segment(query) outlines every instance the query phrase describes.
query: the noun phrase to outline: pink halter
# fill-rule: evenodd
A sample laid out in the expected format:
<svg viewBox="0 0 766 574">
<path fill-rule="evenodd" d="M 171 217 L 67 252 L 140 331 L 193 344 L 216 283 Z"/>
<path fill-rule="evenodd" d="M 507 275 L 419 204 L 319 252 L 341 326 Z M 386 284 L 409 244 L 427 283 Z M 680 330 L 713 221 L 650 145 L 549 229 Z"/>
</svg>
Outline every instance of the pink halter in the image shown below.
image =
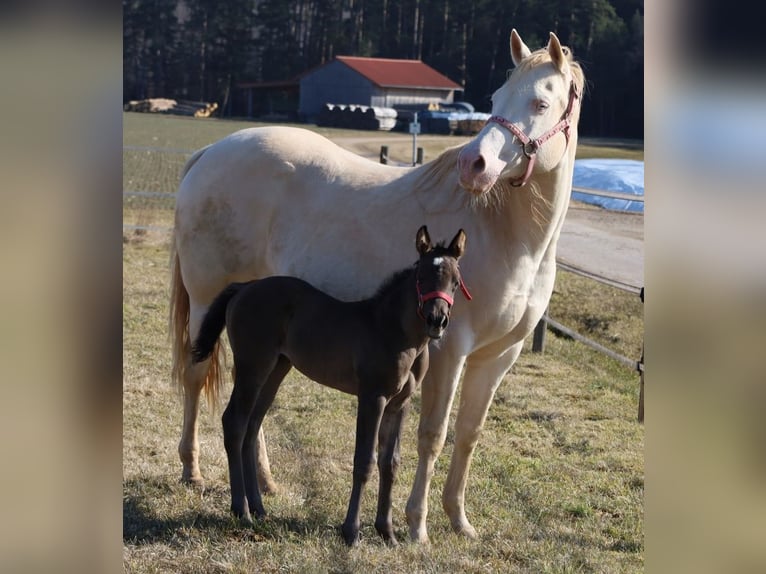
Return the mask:
<svg viewBox="0 0 766 574">
<path fill-rule="evenodd" d="M 532 140 L 516 125 L 501 116 L 493 115 L 487 120 L 487 123 L 492 122 L 497 123 L 507 129 L 519 140 L 524 154 L 528 160 L 527 167 L 523 176 L 519 178 L 515 178 L 511 180 L 511 186 L 518 187 L 525 185 L 531 176 L 535 161 L 537 152 L 540 147 L 553 136 L 563 131 L 568 145 L 570 132 L 571 118 L 575 101 L 579 96 L 573 83 L 571 81 L 568 105 L 562 118 L 556 125 L 539 137 Z"/>
</svg>

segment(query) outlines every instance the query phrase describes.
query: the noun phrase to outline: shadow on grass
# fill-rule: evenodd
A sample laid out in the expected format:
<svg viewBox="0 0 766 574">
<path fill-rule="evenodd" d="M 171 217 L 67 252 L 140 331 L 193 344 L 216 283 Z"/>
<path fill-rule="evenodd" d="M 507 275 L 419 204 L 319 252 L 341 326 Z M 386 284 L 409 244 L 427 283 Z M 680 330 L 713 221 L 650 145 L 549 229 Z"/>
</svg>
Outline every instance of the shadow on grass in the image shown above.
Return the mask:
<svg viewBox="0 0 766 574">
<path fill-rule="evenodd" d="M 173 545 L 198 533 L 208 539 L 229 538 L 282 541 L 323 537 L 337 537 L 340 541 L 340 524 L 334 525 L 331 518 L 324 514 L 313 512 L 304 519 L 278 516 L 271 514 L 261 519 L 255 519 L 252 525 L 240 521 L 228 512 L 228 490 L 214 487 L 206 489 L 205 498 L 215 500 L 214 505 L 221 508 L 220 512 L 204 510 L 197 507 L 184 510 L 179 508 L 183 503 L 178 501 L 174 507 L 173 500 L 183 496 L 185 486 L 165 477 L 154 477 L 128 480 L 123 485 L 123 542 L 135 545 L 162 543 Z"/>
</svg>

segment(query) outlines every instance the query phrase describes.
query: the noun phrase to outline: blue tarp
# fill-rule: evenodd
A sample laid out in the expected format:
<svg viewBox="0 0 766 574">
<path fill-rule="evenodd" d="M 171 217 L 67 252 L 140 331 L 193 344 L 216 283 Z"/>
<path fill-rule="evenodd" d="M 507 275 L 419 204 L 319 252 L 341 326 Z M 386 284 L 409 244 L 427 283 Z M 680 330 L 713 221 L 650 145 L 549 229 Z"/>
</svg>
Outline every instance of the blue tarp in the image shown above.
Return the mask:
<svg viewBox="0 0 766 574">
<path fill-rule="evenodd" d="M 627 193 L 644 197 L 644 161 L 617 159 L 583 159 L 575 161 L 573 181 L 573 187 L 585 187 L 593 189 Z M 644 207 L 643 201 L 634 201 L 595 196 L 574 191 L 572 198 L 579 201 L 600 206 L 606 209 L 622 211 L 639 212 L 643 213 Z"/>
</svg>

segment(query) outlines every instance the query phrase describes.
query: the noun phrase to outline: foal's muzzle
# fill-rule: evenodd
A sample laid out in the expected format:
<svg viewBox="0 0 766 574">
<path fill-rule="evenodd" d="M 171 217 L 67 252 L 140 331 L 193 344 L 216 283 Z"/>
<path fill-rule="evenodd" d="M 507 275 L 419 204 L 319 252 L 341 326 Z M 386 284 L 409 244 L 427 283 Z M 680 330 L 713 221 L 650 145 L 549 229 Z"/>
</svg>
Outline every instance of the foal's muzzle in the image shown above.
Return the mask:
<svg viewBox="0 0 766 574">
<path fill-rule="evenodd" d="M 449 322 L 449 314 L 441 313 L 434 309 L 427 315 L 425 320 L 426 322 L 428 336 L 433 339 L 440 339 L 443 335 Z"/>
</svg>

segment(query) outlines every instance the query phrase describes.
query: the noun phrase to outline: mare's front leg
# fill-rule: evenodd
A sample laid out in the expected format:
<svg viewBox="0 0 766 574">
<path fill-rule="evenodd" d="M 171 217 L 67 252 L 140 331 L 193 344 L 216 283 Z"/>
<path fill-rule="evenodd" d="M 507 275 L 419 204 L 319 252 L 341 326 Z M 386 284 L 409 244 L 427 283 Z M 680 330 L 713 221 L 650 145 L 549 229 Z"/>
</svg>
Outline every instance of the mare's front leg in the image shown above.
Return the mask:
<svg viewBox="0 0 766 574">
<path fill-rule="evenodd" d="M 509 348 L 494 351 L 490 349 L 483 350 L 481 355 L 470 357 L 465 371 L 458 413 L 455 425 L 454 447 L 449 470 L 442 497 L 443 507 L 455 532 L 473 539 L 478 535 L 466 517 L 464 496 L 472 454 L 479 439 L 493 397 L 504 376 L 519 356 L 523 345 L 522 340 Z"/>
<path fill-rule="evenodd" d="M 366 396 L 360 392 L 358 403 L 355 450 L 353 468 L 353 485 L 346 517 L 341 528 L 343 538 L 348 546 L 358 543 L 360 523 L 360 501 L 362 492 L 373 470 L 375 455 L 375 441 L 378 434 L 386 402 L 385 396 Z"/>
<path fill-rule="evenodd" d="M 448 417 L 458 383 L 461 370 L 466 356 L 458 356 L 453 352 L 443 350 L 438 353 L 431 353 L 430 366 L 422 385 L 420 420 L 418 430 L 418 464 L 415 478 L 405 511 L 408 522 L 411 540 L 422 543 L 428 543 L 426 523 L 428 511 L 428 494 L 436 460 L 442 449 L 446 438 Z"/>
</svg>

